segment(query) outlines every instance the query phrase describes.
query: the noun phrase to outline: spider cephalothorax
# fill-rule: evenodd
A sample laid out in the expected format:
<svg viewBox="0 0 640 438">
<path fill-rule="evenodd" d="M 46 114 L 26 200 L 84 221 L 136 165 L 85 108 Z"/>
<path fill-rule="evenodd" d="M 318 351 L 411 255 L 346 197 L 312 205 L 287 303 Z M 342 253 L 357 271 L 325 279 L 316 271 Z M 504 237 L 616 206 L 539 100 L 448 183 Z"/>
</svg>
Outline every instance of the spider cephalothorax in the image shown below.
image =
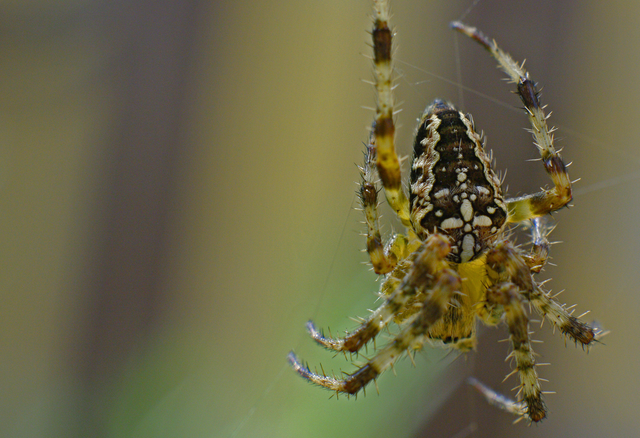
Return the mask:
<svg viewBox="0 0 640 438">
<path fill-rule="evenodd" d="M 495 58 L 517 88 L 532 127 L 531 131 L 545 168 L 554 183 L 553 188 L 516 198 L 504 199 L 499 179 L 492 169 L 489 155 L 485 152 L 481 136 L 476 133 L 471 119 L 443 100 L 437 100 L 427 107 L 419 123 L 415 137 L 408 199 L 403 190 L 399 159 L 395 151 L 394 136 L 391 53 L 392 34 L 388 25 L 388 5 L 386 0 L 374 0 L 373 48 L 375 85 L 377 94 L 376 116 L 365 152 L 360 195 L 367 226 L 367 248 L 374 271 L 385 276 L 379 292 L 384 302 L 354 330 L 342 338 L 327 337 L 310 322 L 306 325 L 314 341 L 333 351 L 358 352 L 392 322 L 398 324 L 400 330 L 393 340 L 381 348 L 356 371 L 340 379 L 313 372 L 291 352 L 288 358 L 294 369 L 307 380 L 336 392 L 356 394 L 407 352 L 410 356 L 426 342 L 462 351 L 472 350 L 476 343 L 476 319 L 490 326 L 505 322 L 510 333 L 511 353 L 521 383 L 515 402 L 498 395 L 478 382 L 474 383 L 492 403 L 532 421 L 539 421 L 547 415 L 529 334 L 526 303 L 576 343 L 589 347 L 601 334 L 574 316 L 533 278 L 546 263 L 549 247 L 547 236 L 550 231 L 543 217 L 567 205 L 571 199 L 571 185 L 563 160 L 553 146 L 553 129 L 549 129 L 535 86 L 522 66 L 476 29 L 457 22 L 451 26 L 481 44 Z M 378 177 L 382 184 L 387 201 L 406 228 L 405 235 L 395 235 L 384 245 L 378 226 Z M 509 240 L 508 225 L 525 221 L 530 225 L 532 244 L 528 253 Z"/>
</svg>

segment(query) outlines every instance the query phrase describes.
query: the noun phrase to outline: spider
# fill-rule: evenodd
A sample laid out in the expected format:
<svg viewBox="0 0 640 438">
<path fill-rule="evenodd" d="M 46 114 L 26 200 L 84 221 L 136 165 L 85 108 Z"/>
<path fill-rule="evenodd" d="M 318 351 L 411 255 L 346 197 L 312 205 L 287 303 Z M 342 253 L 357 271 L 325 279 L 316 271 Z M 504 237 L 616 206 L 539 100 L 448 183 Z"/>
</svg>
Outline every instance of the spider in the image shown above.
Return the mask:
<svg viewBox="0 0 640 438">
<path fill-rule="evenodd" d="M 388 0 L 374 0 L 372 40 L 375 86 L 377 98 L 376 113 L 361 169 L 360 198 L 367 226 L 367 250 L 375 273 L 384 276 L 379 292 L 384 302 L 353 331 L 340 338 L 327 337 L 310 320 L 306 327 L 315 342 L 333 351 L 357 353 L 393 321 L 399 325 L 399 333 L 356 371 L 339 378 L 313 372 L 292 352 L 288 356 L 290 364 L 304 379 L 338 393 L 356 394 L 404 355 L 420 350 L 425 342 L 464 352 L 476 348 L 476 319 L 492 327 L 505 321 L 510 334 L 511 356 L 520 380 L 517 402 L 507 399 L 474 380 L 474 384 L 490 402 L 535 423 L 546 417 L 546 411 L 529 334 L 526 303 L 547 319 L 566 336 L 585 347 L 592 345 L 602 333 L 572 315 L 572 311 L 555 300 L 534 277 L 544 266 L 548 257 L 550 228 L 544 217 L 571 202 L 571 183 L 562 158 L 553 145 L 553 128 L 549 128 L 536 86 L 522 66 L 478 30 L 459 22 L 451 22 L 451 27 L 479 43 L 498 61 L 499 66 L 517 86 L 517 91 L 532 127 L 531 132 L 545 169 L 554 184 L 553 188 L 516 198 L 505 198 L 500 181 L 491 166 L 491 158 L 484 148 L 482 136 L 477 134 L 471 117 L 460 112 L 449 102 L 437 99 L 427 107 L 420 119 L 415 135 L 408 198 L 402 186 L 400 161 L 395 151 L 394 134 L 391 51 L 392 47 Z M 382 184 L 387 201 L 407 230 L 405 234 L 392 236 L 384 245 L 378 225 L 378 178 Z M 509 231 L 513 224 L 524 223 L 530 225 L 532 244 L 527 252 L 509 240 Z"/>
</svg>

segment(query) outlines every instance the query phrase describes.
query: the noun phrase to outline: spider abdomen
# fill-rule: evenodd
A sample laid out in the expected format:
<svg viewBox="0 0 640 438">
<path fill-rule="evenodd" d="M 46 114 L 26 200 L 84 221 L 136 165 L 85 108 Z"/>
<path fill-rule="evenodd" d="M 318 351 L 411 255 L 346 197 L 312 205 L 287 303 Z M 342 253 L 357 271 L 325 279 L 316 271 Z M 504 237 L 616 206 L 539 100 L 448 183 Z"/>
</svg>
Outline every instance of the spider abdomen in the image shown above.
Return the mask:
<svg viewBox="0 0 640 438">
<path fill-rule="evenodd" d="M 430 234 L 437 231 L 450 237 L 452 248 L 449 258 L 456 263 L 468 262 L 481 254 L 488 245 L 494 242 L 505 223 L 507 212 L 503 199 L 499 179 L 492 170 L 490 160 L 484 149 L 481 136 L 475 132 L 472 121 L 446 101 L 436 100 L 424 111 L 415 138 L 410 185 L 411 221 L 418 235 L 423 239 Z"/>
</svg>

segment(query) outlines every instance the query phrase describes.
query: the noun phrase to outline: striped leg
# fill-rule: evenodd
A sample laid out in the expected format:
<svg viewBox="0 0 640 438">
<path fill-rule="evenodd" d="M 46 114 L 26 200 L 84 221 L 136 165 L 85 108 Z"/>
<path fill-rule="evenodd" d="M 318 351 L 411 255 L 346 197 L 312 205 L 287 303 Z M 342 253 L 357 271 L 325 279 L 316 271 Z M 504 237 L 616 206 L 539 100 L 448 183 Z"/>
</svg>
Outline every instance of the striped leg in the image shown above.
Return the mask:
<svg viewBox="0 0 640 438">
<path fill-rule="evenodd" d="M 559 303 L 540 287 L 536 285 L 535 289 L 529 294 L 528 298 L 538 313 L 542 316 L 547 318 L 565 335 L 570 337 L 576 344 L 580 343 L 583 347 L 588 347 L 594 342 L 601 338 L 602 332 L 583 322 L 577 317 L 572 316 L 573 311 L 568 309 L 565 305 Z"/>
<path fill-rule="evenodd" d="M 365 149 L 364 158 L 365 156 L 364 165 L 360 168 L 362 177 L 360 189 L 360 199 L 367 227 L 367 249 L 374 271 L 378 274 L 386 274 L 392 271 L 396 266 L 399 260 L 404 259 L 407 255 L 407 246 L 408 242 L 406 237 L 402 235 L 396 235 L 384 246 L 379 228 L 378 219 L 377 201 L 378 189 L 375 182 L 375 171 L 374 167 L 376 159 L 375 137 L 372 131 L 370 142 Z"/>
<path fill-rule="evenodd" d="M 554 299 L 533 280 L 530 270 L 518 249 L 508 242 L 503 242 L 487 254 L 487 262 L 490 268 L 498 272 L 505 272 L 509 279 L 516 284 L 524 298 L 529 301 L 540 315 L 549 319 L 564 334 L 572 338 L 575 342 L 587 347 L 597 339 L 600 333 L 593 328 L 576 317 L 572 316 L 569 310 Z"/>
<path fill-rule="evenodd" d="M 445 313 L 453 295 L 460 289 L 461 281 L 457 273 L 449 268 L 440 273 L 428 294 L 421 310 L 410 323 L 406 325 L 396 337 L 355 373 L 348 375 L 343 379 L 318 374 L 313 372 L 298 359 L 294 353 L 290 353 L 288 359 L 295 370 L 303 377 L 313 383 L 334 391 L 352 394 L 356 394 L 369 383 L 394 364 L 406 351 L 420 349 L 426 339 L 429 328 L 439 321 Z"/>
<path fill-rule="evenodd" d="M 387 201 L 399 217 L 405 226 L 411 227 L 410 218 L 409 203 L 402 189 L 400 162 L 395 150 L 395 126 L 393 120 L 393 98 L 391 54 L 392 48 L 392 33 L 388 26 L 389 20 L 389 9 L 388 2 L 384 0 L 374 0 L 374 26 L 372 32 L 374 55 L 374 76 L 377 99 L 376 106 L 376 113 L 373 131 L 377 153 L 377 167 L 385 192 Z"/>
<path fill-rule="evenodd" d="M 416 254 L 412 269 L 406 275 L 396 290 L 390 294 L 382 305 L 372 313 L 364 323 L 354 331 L 348 334 L 344 338 L 334 339 L 325 337 L 310 320 L 307 324 L 307 329 L 314 340 L 325 347 L 335 351 L 342 351 L 357 352 L 383 329 L 405 305 L 411 298 L 415 297 L 418 292 L 430 289 L 434 278 L 441 272 L 449 268 L 445 258 L 450 253 L 450 246 L 446 238 L 438 234 L 433 234 L 422 245 L 422 247 Z"/>
<path fill-rule="evenodd" d="M 518 399 L 522 401 L 526 417 L 535 422 L 542 420 L 546 415 L 546 409 L 542 400 L 539 380 L 535 367 L 535 361 L 528 330 L 528 320 L 523 305 L 522 298 L 516 286 L 512 283 L 504 283 L 487 289 L 487 301 L 494 304 L 502 305 L 505 311 L 506 321 L 509 329 L 512 352 L 509 356 L 515 358 L 516 368 L 521 381 Z"/>
<path fill-rule="evenodd" d="M 553 189 L 547 190 L 506 201 L 508 209 L 508 222 L 517 222 L 541 216 L 561 208 L 570 202 L 572 198 L 571 189 L 571 182 L 568 176 L 565 165 L 560 155 L 553 146 L 553 129 L 549 129 L 547 125 L 547 116 L 544 112 L 544 108 L 540 104 L 538 91 L 521 64 L 517 64 L 510 55 L 501 50 L 494 41 L 489 39 L 475 28 L 463 24 L 459 22 L 452 22 L 451 26 L 481 44 L 498 62 L 501 69 L 506 72 L 512 82 L 517 83 L 517 91 L 524 105 L 532 127 L 530 131 L 534 138 L 534 142 L 540 153 L 543 163 L 555 186 Z"/>
</svg>

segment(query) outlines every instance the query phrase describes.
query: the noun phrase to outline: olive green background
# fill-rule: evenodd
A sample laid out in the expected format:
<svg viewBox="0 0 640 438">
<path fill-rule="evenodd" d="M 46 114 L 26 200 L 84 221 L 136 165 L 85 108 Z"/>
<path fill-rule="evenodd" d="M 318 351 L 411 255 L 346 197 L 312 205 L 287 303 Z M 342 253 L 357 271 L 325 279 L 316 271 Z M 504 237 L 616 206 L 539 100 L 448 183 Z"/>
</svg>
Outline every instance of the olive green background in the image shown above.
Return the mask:
<svg viewBox="0 0 640 438">
<path fill-rule="evenodd" d="M 368 271 L 354 195 L 362 147 L 372 115 L 373 89 L 360 80 L 372 77 L 368 54 L 369 2 L 360 0 L 226 1 L 42 2 L 0 2 L 0 393 L 0 435 L 4 437 L 463 437 L 475 426 L 475 436 L 562 437 L 639 436 L 639 255 L 640 148 L 638 138 L 640 83 L 640 10 L 635 1 L 481 1 L 465 16 L 522 61 L 543 88 L 543 102 L 548 104 L 572 178 L 578 178 L 573 208 L 558 212 L 552 263 L 543 274 L 554 290 L 567 289 L 561 297 L 612 332 L 587 355 L 547 327 L 535 328 L 540 361 L 552 364 L 539 370 L 547 380 L 549 418 L 538 426 L 511 425 L 512 418 L 489 406 L 462 382 L 471 375 L 506 393 L 517 381 L 500 382 L 509 369 L 504 328 L 481 330 L 479 350 L 457 360 L 438 349 L 417 355 L 417 370 L 406 360 L 379 379 L 380 397 L 370 388 L 365 398 L 328 400 L 329 393 L 308 385 L 285 365 L 290 348 L 312 363 L 337 371 L 354 369 L 342 358 L 321 350 L 306 335 L 303 324 L 310 318 L 336 332 L 354 327 L 349 319 L 374 306 L 375 276 Z M 398 149 L 408 156 L 416 117 L 434 97 L 447 98 L 473 114 L 477 127 L 485 131 L 512 195 L 534 191 L 549 182 L 536 156 L 518 100 L 483 50 L 447 29 L 449 21 L 461 17 L 471 1 L 398 1 L 392 3 L 396 28 L 399 116 Z M 387 211 L 385 231 L 400 230 Z M 461 95 L 457 82 L 471 89 Z"/>
</svg>

